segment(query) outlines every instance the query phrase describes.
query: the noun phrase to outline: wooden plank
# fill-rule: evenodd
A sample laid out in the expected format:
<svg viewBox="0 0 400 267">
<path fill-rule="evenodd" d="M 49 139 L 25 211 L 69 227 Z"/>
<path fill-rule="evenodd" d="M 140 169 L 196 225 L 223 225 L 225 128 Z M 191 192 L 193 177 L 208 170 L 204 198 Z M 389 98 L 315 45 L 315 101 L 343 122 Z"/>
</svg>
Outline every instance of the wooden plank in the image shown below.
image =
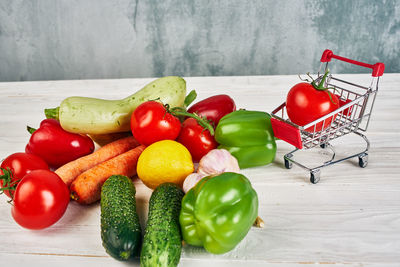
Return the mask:
<svg viewBox="0 0 400 267">
<path fill-rule="evenodd" d="M 370 127 L 366 133 L 371 143 L 368 167 L 359 168 L 357 158 L 321 169 L 321 181 L 317 184 L 310 184 L 308 171 L 296 166 L 289 170 L 283 167 L 283 155 L 291 151 L 293 147 L 279 140 L 276 160 L 271 165 L 241 170 L 251 181 L 259 196 L 259 215 L 265 220 L 265 229 L 252 228 L 244 240 L 232 251 L 223 255 L 213 255 L 200 248 L 184 246 L 180 266 L 311 266 L 400 266 L 400 185 L 398 160 L 400 156 L 400 93 L 398 89 L 400 74 L 385 74 L 381 81 L 381 85 L 373 112 Z M 100 235 L 100 214 L 99 203 L 84 207 L 72 201 L 63 218 L 50 228 L 39 231 L 31 231 L 20 228 L 12 219 L 6 196 L 0 195 L 0 233 L 3 238 L 0 253 L 7 262 L 7 266 L 98 266 L 124 266 L 128 265 L 110 258 L 102 247 Z M 129 95 L 153 79 L 140 79 L 57 81 L 0 83 L 0 113 L 3 129 L 0 135 L 0 158 L 24 149 L 29 137 L 25 129 L 26 125 L 37 126 L 43 118 L 43 108 L 57 106 L 66 96 L 77 95 L 117 99 Z M 283 101 L 290 86 L 299 81 L 296 75 L 288 76 L 199 77 L 186 77 L 188 89 L 197 89 L 199 100 L 214 94 L 226 93 L 234 97 L 238 107 L 269 112 Z M 147 219 L 148 199 L 152 191 L 136 179 L 138 211 L 143 228 Z M 366 145 L 350 136 L 348 140 L 343 138 L 333 142 L 338 156 L 354 153 Z M 329 154 L 325 149 L 296 152 L 296 159 L 305 160 L 312 164 L 323 159 L 329 159 Z M 363 81 L 370 75 L 343 75 L 348 79 Z M 128 264 L 138 266 L 138 260 Z"/>
</svg>

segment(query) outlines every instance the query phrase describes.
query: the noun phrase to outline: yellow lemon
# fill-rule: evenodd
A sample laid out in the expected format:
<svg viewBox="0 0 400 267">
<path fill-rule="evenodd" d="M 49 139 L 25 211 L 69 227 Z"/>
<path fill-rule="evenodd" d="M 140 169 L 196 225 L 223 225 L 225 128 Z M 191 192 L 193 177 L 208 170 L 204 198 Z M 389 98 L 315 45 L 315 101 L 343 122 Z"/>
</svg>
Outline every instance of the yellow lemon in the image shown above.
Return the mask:
<svg viewBox="0 0 400 267">
<path fill-rule="evenodd" d="M 154 189 L 159 185 L 166 182 L 171 182 L 181 186 L 186 177 L 194 171 L 194 166 L 191 155 L 185 146 L 175 141 L 169 140 L 163 140 L 154 143 L 147 147 L 141 154 L 138 160 L 137 167 L 137 174 L 144 184 L 150 188 Z"/>
</svg>

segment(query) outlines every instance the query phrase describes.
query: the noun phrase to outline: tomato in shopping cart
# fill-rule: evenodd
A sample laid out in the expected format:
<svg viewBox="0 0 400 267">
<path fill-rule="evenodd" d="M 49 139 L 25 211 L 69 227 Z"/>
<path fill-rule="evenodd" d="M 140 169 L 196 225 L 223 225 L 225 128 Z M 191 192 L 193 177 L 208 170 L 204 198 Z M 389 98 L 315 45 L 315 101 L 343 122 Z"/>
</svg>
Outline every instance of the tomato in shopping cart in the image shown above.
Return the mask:
<svg viewBox="0 0 400 267">
<path fill-rule="evenodd" d="M 305 82 L 299 83 L 292 87 L 287 95 L 286 104 L 287 112 L 288 116 L 292 122 L 300 126 L 306 125 L 322 117 L 339 108 L 339 100 L 337 96 L 324 87 L 325 80 L 328 74 L 328 70 L 326 72 L 318 84 L 314 79 L 312 82 Z M 329 127 L 336 117 L 336 114 L 329 117 L 306 129 L 309 132 L 320 131 Z"/>
</svg>

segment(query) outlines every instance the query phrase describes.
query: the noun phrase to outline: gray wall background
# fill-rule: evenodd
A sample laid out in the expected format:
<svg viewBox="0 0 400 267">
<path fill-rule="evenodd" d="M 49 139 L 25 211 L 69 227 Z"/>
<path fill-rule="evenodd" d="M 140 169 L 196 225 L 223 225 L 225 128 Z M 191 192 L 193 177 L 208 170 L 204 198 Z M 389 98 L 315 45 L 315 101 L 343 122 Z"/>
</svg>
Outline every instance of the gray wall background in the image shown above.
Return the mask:
<svg viewBox="0 0 400 267">
<path fill-rule="evenodd" d="M 325 48 L 331 49 L 337 54 L 371 63 L 379 61 L 386 63 L 386 72 L 400 72 L 400 0 L 255 0 L 251 1 L 229 0 L 146 0 L 36 0 L 0 0 L 0 81 L 151 77 L 170 75 L 193 76 L 236 75 L 255 75 L 296 74 L 316 71 L 321 54 Z M 368 71 L 338 64 L 333 71 L 344 73 Z"/>
</svg>

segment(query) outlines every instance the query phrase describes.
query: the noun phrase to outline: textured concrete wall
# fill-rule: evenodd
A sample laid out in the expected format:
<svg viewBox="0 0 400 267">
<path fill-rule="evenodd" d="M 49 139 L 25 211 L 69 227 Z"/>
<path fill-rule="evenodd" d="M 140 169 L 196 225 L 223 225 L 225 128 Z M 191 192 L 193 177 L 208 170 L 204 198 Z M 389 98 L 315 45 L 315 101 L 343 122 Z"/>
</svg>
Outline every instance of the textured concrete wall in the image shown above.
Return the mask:
<svg viewBox="0 0 400 267">
<path fill-rule="evenodd" d="M 231 0 L 171 0 L 159 1 L 121 0 L 117 1 L 103 0 L 0 0 L 0 81 L 107 78 L 150 77 L 169 75 L 193 76 L 220 75 L 298 74 L 316 70 L 321 53 L 326 47 L 338 54 L 369 62 L 384 61 L 387 72 L 400 72 L 400 0 L 390 0 L 280 0 L 255 0 L 251 1 Z M 362 72 L 362 69 L 354 69 L 344 65 L 337 65 L 335 72 Z"/>
</svg>

